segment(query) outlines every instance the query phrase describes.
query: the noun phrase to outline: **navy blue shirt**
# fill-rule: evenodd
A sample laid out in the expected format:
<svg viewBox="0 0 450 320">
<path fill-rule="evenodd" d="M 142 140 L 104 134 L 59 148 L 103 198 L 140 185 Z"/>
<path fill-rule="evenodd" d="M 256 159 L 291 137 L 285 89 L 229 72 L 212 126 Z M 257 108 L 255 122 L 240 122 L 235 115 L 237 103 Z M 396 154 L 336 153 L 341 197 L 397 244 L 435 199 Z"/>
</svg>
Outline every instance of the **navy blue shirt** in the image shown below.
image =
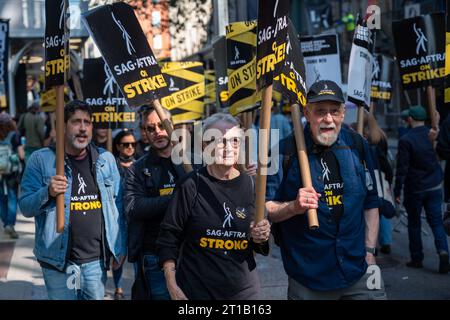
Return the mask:
<svg viewBox="0 0 450 320">
<path fill-rule="evenodd" d="M 367 143 L 361 136 L 342 127 L 337 140 L 330 148 L 338 162 L 343 185 L 342 201 L 343 209 L 340 219 L 336 221 L 328 205 L 325 195 L 322 166 L 310 133 L 309 124 L 305 128 L 305 138 L 314 189 L 321 194 L 318 211 L 319 228 L 315 230 L 309 230 L 307 214 L 297 215 L 277 224 L 280 234 L 280 245 L 284 267 L 288 275 L 303 285 L 313 290 L 328 291 L 349 287 L 360 279 L 365 273 L 367 269 L 365 243 L 365 224 L 364 209 L 379 208 L 379 203 L 373 170 L 373 163 Z M 276 175 L 268 176 L 266 199 L 284 202 L 294 200 L 302 185 L 297 157 L 291 159 L 285 173 L 283 171 L 283 156 L 288 143 L 287 139 L 280 142 L 279 170 Z M 363 155 L 360 156 L 358 150 L 354 147 L 354 139 L 359 139 L 364 149 Z M 370 175 L 366 185 L 366 166 Z M 364 161 L 360 161 L 360 157 L 364 156 Z M 369 188 L 370 181 L 374 183 Z"/>
</svg>

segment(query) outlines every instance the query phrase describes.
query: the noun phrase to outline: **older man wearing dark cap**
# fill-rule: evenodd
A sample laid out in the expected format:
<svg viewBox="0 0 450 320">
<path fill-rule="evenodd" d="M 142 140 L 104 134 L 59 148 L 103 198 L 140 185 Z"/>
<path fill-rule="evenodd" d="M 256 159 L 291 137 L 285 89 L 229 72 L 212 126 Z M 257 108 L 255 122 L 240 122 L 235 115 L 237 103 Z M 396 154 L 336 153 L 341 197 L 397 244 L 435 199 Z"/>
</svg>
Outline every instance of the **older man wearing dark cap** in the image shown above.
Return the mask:
<svg viewBox="0 0 450 320">
<path fill-rule="evenodd" d="M 374 182 L 373 166 L 367 142 L 364 138 L 355 132 L 342 126 L 345 114 L 344 98 L 341 90 L 335 82 L 325 80 L 314 83 L 307 94 L 308 103 L 305 109 L 305 116 L 308 122 L 304 130 L 305 141 L 309 157 L 313 187 L 305 188 L 302 184 L 301 174 L 295 149 L 295 142 L 292 136 L 280 142 L 280 169 L 277 174 L 268 177 L 266 207 L 270 218 L 274 223 L 275 234 L 281 249 L 284 267 L 289 277 L 288 299 L 386 299 L 381 273 L 377 266 L 367 267 L 376 263 L 374 257 L 379 225 L 379 200 Z M 320 227 L 316 230 L 309 230 L 306 212 L 312 208 L 317 209 Z"/>
<path fill-rule="evenodd" d="M 424 125 L 427 118 L 427 112 L 422 106 L 418 105 L 408 108 L 408 122 L 412 128 L 405 135 L 400 138 L 398 146 L 396 178 L 394 193 L 397 203 L 401 203 L 400 197 L 403 189 L 404 199 L 403 203 L 408 215 L 408 230 L 411 261 L 407 263 L 407 267 L 418 268 L 423 268 L 422 262 L 424 258 L 421 236 L 421 212 L 424 207 L 428 222 L 434 235 L 436 251 L 439 256 L 439 272 L 445 274 L 450 271 L 448 243 L 443 224 L 442 215 L 442 209 L 443 197 L 442 190 L 443 172 L 436 155 L 430 137 L 430 128 Z"/>
</svg>

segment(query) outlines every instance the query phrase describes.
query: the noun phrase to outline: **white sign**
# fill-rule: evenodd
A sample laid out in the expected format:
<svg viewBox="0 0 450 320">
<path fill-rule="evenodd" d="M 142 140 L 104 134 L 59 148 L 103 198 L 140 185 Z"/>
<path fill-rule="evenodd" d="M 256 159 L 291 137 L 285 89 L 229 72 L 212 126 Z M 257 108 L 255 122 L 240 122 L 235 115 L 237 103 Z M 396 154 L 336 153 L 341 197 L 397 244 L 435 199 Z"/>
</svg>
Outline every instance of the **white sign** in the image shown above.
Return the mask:
<svg viewBox="0 0 450 320">
<path fill-rule="evenodd" d="M 303 37 L 300 39 L 302 52 L 304 56 L 304 60 L 306 76 L 306 83 L 308 90 L 312 84 L 320 80 L 330 80 L 335 82 L 340 87 L 342 83 L 340 60 L 338 41 L 337 34 L 332 34 L 330 35 L 323 35 L 308 37 Z"/>
</svg>

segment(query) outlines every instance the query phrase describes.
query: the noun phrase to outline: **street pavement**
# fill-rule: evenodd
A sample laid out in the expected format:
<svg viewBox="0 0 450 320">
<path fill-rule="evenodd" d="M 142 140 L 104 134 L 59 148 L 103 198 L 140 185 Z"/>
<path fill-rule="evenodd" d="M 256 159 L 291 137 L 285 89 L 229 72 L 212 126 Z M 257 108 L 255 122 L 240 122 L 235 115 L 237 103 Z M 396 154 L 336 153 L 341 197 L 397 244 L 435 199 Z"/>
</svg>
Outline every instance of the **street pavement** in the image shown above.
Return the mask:
<svg viewBox="0 0 450 320">
<path fill-rule="evenodd" d="M 434 248 L 433 239 L 430 229 L 423 218 L 424 227 L 422 235 L 425 255 L 424 269 L 412 269 L 405 266 L 409 258 L 408 247 L 408 241 L 405 216 L 399 218 L 395 217 L 391 220 L 394 228 L 393 236 L 392 254 L 388 255 L 379 254 L 378 263 L 382 271 L 387 293 L 389 299 L 429 299 L 433 300 L 450 299 L 450 274 L 442 275 L 437 272 L 438 264 L 438 258 Z M 5 237 L 0 226 L 0 268 L 7 271 L 6 277 L 0 278 L 0 299 L 37 300 L 47 299 L 47 297 L 41 270 L 32 252 L 34 243 L 34 221 L 19 214 L 16 229 L 20 236 L 18 240 L 13 241 Z M 273 300 L 281 300 L 286 299 L 287 285 L 287 278 L 281 260 L 279 248 L 272 243 L 271 252 L 268 257 L 257 256 L 257 268 L 260 276 L 262 291 L 262 299 Z M 126 262 L 124 272 L 124 288 L 126 299 L 130 299 L 130 293 L 134 272 L 131 264 Z M 113 299 L 114 287 L 111 274 L 109 274 L 105 299 L 109 300 Z M 4 276 L 4 272 L 0 272 L 0 276 Z M 10 255 L 10 264 L 7 260 Z"/>
</svg>

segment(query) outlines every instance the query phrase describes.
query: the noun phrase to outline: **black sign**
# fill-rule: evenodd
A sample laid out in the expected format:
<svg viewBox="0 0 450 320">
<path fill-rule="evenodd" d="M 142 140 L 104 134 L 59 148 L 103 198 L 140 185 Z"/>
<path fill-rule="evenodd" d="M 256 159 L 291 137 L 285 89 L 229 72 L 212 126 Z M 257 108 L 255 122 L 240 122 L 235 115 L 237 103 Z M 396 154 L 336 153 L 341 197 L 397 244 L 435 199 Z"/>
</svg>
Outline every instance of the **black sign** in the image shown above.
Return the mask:
<svg viewBox="0 0 450 320">
<path fill-rule="evenodd" d="M 442 83 L 445 72 L 445 25 L 443 13 L 434 13 L 429 15 L 419 16 L 395 22 L 392 25 L 398 64 L 404 89 L 409 89 L 431 85 L 435 86 Z"/>
<path fill-rule="evenodd" d="M 228 92 L 228 86 L 227 63 L 227 46 L 225 37 L 220 37 L 213 45 L 214 62 L 216 82 L 216 90 L 218 105 L 222 108 L 228 107 L 228 101 L 229 97 Z"/>
<path fill-rule="evenodd" d="M 120 2 L 110 5 L 105 5 L 89 11 L 83 15 L 86 26 L 102 54 L 129 105 L 134 107 L 138 107 L 155 99 L 161 98 L 167 95 L 167 84 L 161 72 L 156 59 L 149 45 L 131 6 L 125 3 Z"/>
<path fill-rule="evenodd" d="M 306 95 L 307 89 L 306 85 L 305 68 L 299 38 L 298 40 L 297 32 L 291 21 L 289 21 L 288 33 L 286 51 L 286 58 L 280 72 L 279 76 L 274 79 L 274 89 L 282 93 L 287 97 L 291 104 L 294 103 L 304 106 L 306 105 Z"/>
<path fill-rule="evenodd" d="M 69 30 L 67 24 L 68 0 L 45 0 L 45 10 L 46 20 L 44 45 L 45 49 L 45 88 L 47 90 L 54 86 L 64 85 L 66 81 L 70 65 L 69 46 Z"/>
<path fill-rule="evenodd" d="M 6 108 L 8 105 L 8 65 L 9 31 L 9 20 L 0 19 L 0 108 Z"/>
<path fill-rule="evenodd" d="M 285 0 L 269 0 L 265 1 L 259 1 L 258 15 L 257 36 L 256 78 L 258 90 L 271 85 L 274 77 L 278 76 L 280 69 L 285 58 L 286 46 L 286 39 L 288 28 L 289 1 Z"/>
<path fill-rule="evenodd" d="M 393 59 L 385 55 L 379 54 L 374 54 L 374 63 L 372 71 L 371 99 L 371 100 L 376 101 L 383 101 L 387 103 L 390 103 L 392 92 L 392 85 L 391 81 L 393 73 L 394 61 Z"/>
<path fill-rule="evenodd" d="M 114 129 L 119 128 L 132 127 L 136 119 L 136 113 L 127 106 L 125 100 L 121 94 L 108 66 L 101 57 L 94 59 L 85 59 L 83 66 L 83 78 L 81 82 L 84 99 L 93 109 L 93 113 L 92 120 L 95 128 L 109 128 Z"/>
</svg>

